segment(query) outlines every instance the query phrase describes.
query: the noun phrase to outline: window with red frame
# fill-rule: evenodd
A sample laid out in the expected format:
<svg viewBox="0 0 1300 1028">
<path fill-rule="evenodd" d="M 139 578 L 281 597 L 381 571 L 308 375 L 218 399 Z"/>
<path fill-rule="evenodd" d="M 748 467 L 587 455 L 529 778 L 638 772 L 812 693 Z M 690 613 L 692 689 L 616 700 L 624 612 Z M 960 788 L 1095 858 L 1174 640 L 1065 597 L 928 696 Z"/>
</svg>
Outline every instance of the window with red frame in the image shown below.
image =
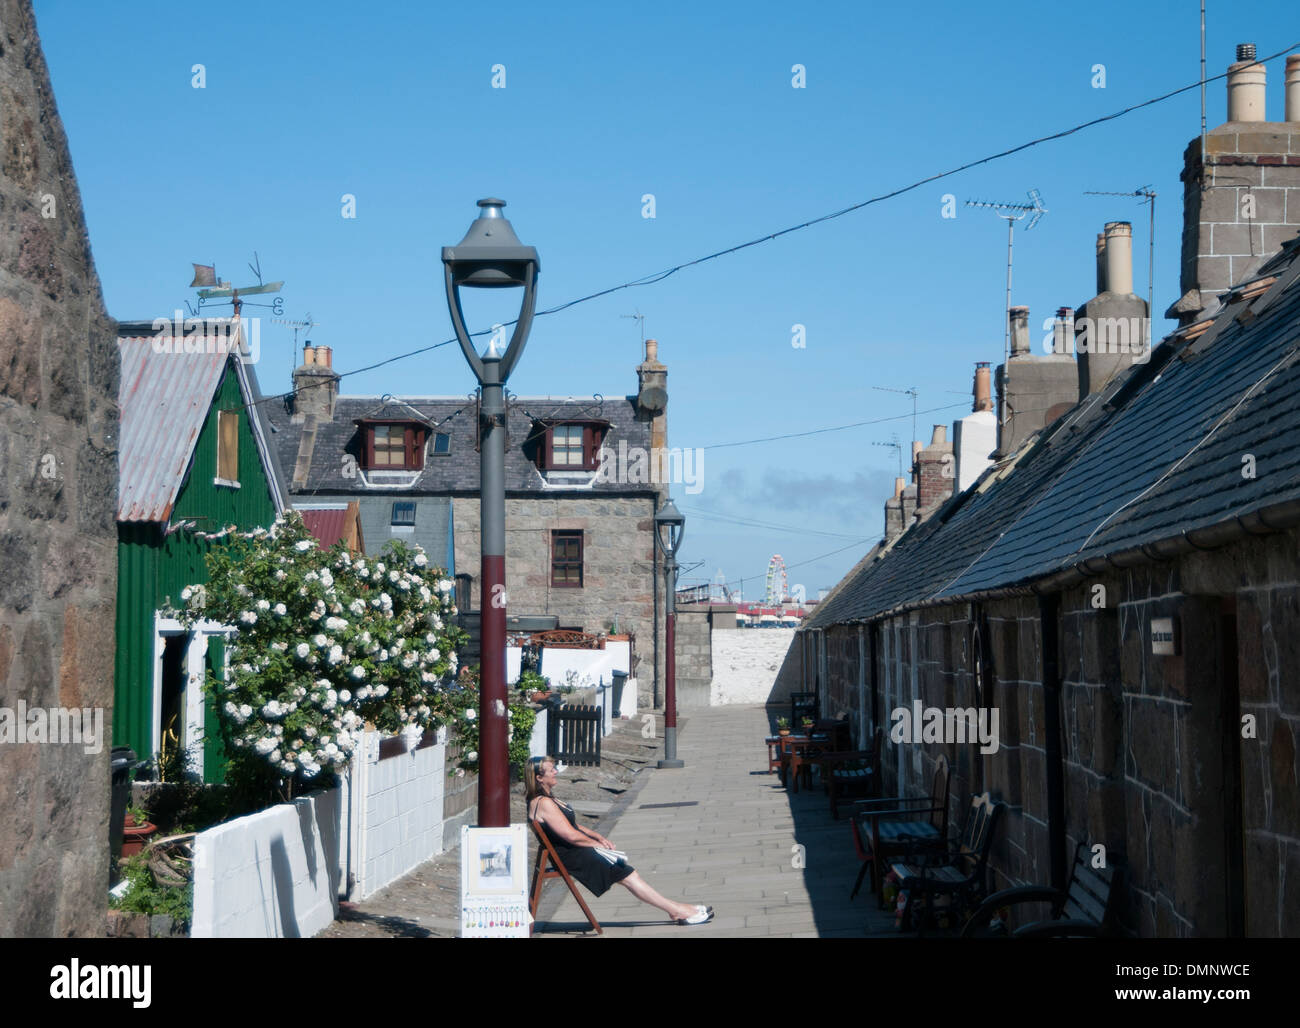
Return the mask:
<svg viewBox="0 0 1300 1028">
<path fill-rule="evenodd" d="M 404 423 L 375 423 L 363 425 L 364 449 L 364 465 L 367 470 L 422 470 L 424 463 L 424 426 Z"/>
<path fill-rule="evenodd" d="M 553 587 L 564 588 L 581 588 L 583 584 L 583 532 L 579 530 L 558 530 L 552 532 L 552 560 L 551 583 Z"/>
<path fill-rule="evenodd" d="M 603 423 L 574 423 L 547 424 L 538 454 L 541 470 L 596 470 L 599 466 L 599 452 L 607 426 Z"/>
</svg>

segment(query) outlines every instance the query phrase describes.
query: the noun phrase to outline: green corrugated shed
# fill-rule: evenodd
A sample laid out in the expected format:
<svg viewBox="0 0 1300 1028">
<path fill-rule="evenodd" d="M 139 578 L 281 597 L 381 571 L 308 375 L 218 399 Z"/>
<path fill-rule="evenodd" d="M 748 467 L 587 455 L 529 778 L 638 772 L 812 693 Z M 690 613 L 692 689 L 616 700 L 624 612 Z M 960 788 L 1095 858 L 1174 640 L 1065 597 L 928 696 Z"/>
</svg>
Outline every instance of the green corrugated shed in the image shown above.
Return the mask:
<svg viewBox="0 0 1300 1028">
<path fill-rule="evenodd" d="M 184 586 L 207 581 L 205 555 L 214 544 L 192 533 L 187 524 L 201 532 L 217 532 L 231 523 L 241 531 L 270 526 L 277 513 L 279 490 L 266 447 L 257 436 L 247 403 L 257 395 L 248 370 L 233 357 L 218 363 L 206 383 L 198 376 L 192 386 L 210 397 L 205 414 L 193 420 L 198 434 L 179 482 L 167 483 L 164 469 L 148 466 L 147 436 L 140 436 L 141 420 L 157 414 L 154 432 L 186 432 L 186 425 L 175 423 L 176 397 L 170 394 L 167 404 L 153 399 L 158 390 L 140 386 L 156 361 L 161 375 L 175 374 L 164 362 L 186 359 L 176 354 L 135 354 L 134 392 L 126 394 L 127 349 L 139 339 L 122 339 L 124 360 L 123 421 L 133 418 L 138 441 L 129 458 L 142 466 L 122 469 L 124 482 L 146 483 L 154 492 L 150 499 L 174 497 L 168 521 L 119 520 L 119 567 L 116 635 L 114 745 L 130 745 L 143 760 L 155 752 L 153 716 L 155 667 L 162 655 L 156 639 L 155 618 L 158 610 L 181 607 L 180 593 Z M 216 484 L 218 416 L 220 410 L 239 411 L 238 446 L 239 488 Z M 220 781 L 224 771 L 213 711 L 205 710 L 204 773 L 207 781 Z M 219 637 L 210 636 L 206 664 L 214 670 L 224 662 L 224 643 Z"/>
</svg>

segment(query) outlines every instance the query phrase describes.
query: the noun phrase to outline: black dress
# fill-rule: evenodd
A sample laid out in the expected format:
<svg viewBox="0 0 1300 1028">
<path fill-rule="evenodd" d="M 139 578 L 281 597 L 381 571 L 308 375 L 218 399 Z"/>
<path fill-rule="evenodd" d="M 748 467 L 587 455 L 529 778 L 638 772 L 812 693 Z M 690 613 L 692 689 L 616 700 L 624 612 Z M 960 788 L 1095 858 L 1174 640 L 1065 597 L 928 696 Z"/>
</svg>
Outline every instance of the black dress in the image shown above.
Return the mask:
<svg viewBox="0 0 1300 1028">
<path fill-rule="evenodd" d="M 613 885 L 631 875 L 635 869 L 624 860 L 612 865 L 590 847 L 573 845 L 547 830 L 546 824 L 537 823 L 571 876 L 582 884 L 597 897 L 601 896 Z M 551 797 L 565 815 L 572 827 L 577 828 L 575 812 L 566 804 Z"/>
</svg>

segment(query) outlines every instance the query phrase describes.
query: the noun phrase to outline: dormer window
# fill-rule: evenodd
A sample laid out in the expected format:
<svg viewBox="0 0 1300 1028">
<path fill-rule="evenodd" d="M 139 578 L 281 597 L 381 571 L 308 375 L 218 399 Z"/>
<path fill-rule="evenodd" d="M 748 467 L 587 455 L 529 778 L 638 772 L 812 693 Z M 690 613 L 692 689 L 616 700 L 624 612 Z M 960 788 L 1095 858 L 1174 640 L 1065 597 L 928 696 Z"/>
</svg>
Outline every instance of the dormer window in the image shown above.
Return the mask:
<svg viewBox="0 0 1300 1028">
<path fill-rule="evenodd" d="M 536 455 L 540 469 L 544 471 L 595 471 L 599 466 L 599 455 L 602 441 L 609 426 L 607 422 L 599 421 L 551 422 L 545 425 Z"/>
<path fill-rule="evenodd" d="M 417 471 L 423 469 L 426 432 L 426 425 L 413 422 L 388 422 L 364 420 L 358 423 L 362 434 L 363 466 L 365 470 Z"/>
</svg>

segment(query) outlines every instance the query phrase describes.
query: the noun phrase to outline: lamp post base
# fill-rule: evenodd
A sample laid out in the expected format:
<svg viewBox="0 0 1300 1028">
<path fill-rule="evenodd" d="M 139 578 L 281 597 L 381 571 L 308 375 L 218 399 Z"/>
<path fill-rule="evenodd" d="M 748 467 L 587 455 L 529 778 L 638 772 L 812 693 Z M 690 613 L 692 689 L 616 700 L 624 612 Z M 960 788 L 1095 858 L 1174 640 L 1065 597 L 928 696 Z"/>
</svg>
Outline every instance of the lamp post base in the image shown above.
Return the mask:
<svg viewBox="0 0 1300 1028">
<path fill-rule="evenodd" d="M 656 768 L 661 769 L 669 769 L 684 768 L 684 761 L 677 759 L 662 759 L 657 762 Z"/>
</svg>

